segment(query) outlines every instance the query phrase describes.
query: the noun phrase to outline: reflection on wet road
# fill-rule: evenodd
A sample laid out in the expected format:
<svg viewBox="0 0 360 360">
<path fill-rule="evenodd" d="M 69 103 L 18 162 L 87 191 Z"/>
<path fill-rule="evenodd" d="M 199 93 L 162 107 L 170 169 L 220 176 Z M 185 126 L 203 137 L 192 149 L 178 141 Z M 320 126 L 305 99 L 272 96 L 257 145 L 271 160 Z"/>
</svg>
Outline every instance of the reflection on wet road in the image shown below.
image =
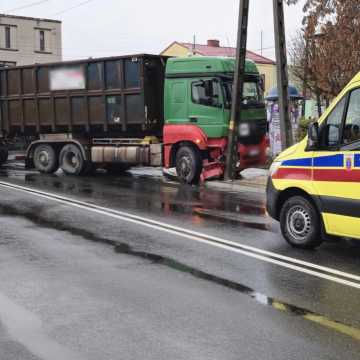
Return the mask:
<svg viewBox="0 0 360 360">
<path fill-rule="evenodd" d="M 179 216 L 184 220 L 199 224 L 205 223 L 205 218 L 219 219 L 219 223 L 230 223 L 241 224 L 248 227 L 274 231 L 271 220 L 265 214 L 265 198 L 261 195 L 253 195 L 241 194 L 180 185 L 170 181 L 166 181 L 156 172 L 145 176 L 128 174 L 120 177 L 110 176 L 105 173 L 99 172 L 92 176 L 79 178 L 67 177 L 60 173 L 53 175 L 42 175 L 33 171 L 15 170 L 11 168 L 0 170 L 0 177 L 8 179 L 45 190 L 55 190 L 68 195 L 77 195 L 90 200 L 101 200 L 102 204 L 110 206 L 115 203 L 125 209 L 144 212 L 164 217 Z"/>
</svg>

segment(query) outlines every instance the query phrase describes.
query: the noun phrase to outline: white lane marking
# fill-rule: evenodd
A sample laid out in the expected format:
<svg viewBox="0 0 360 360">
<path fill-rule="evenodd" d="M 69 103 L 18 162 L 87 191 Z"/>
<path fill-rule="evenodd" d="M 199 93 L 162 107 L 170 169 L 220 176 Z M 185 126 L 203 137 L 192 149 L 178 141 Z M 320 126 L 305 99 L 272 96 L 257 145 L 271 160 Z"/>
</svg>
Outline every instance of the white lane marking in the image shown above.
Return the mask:
<svg viewBox="0 0 360 360">
<path fill-rule="evenodd" d="M 4 182 L 0 182 L 0 186 L 7 188 L 16 190 L 60 203 L 114 218 L 133 223 L 146 227 L 166 232 L 189 239 L 237 253 L 241 254 L 283 267 L 301 272 L 349 286 L 360 289 L 360 284 L 333 276 L 336 275 L 353 280 L 360 281 L 360 276 L 350 273 L 300 260 L 250 246 L 244 245 L 217 237 L 167 224 L 144 217 L 100 206 L 59 195 L 41 191 L 34 189 Z M 319 270 L 329 273 L 327 274 L 318 272 L 315 270 Z M 301 267 L 301 265 L 310 268 L 310 269 Z M 284 260 L 288 262 L 280 261 Z"/>
</svg>

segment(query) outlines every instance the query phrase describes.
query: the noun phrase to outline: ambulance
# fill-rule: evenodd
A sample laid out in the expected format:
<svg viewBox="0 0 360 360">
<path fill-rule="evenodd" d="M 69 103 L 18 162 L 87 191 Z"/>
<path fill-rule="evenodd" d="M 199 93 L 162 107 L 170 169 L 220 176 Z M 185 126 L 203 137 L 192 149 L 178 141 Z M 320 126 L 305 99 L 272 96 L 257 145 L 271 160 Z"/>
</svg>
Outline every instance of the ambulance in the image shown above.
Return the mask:
<svg viewBox="0 0 360 360">
<path fill-rule="evenodd" d="M 276 158 L 271 166 L 267 187 L 267 210 L 270 216 L 280 222 L 282 234 L 289 244 L 295 247 L 309 249 L 318 247 L 328 236 L 336 236 L 360 239 L 360 72 L 350 82 L 333 102 L 318 121 L 309 125 L 308 134 L 304 140 L 285 150 Z"/>
</svg>

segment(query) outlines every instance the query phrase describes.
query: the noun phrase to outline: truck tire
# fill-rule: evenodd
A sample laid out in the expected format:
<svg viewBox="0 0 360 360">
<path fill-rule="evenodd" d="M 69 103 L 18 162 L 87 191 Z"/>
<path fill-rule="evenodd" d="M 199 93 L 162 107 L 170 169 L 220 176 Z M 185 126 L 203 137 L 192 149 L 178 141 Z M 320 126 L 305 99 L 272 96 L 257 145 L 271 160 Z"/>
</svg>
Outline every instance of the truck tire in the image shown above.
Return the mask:
<svg viewBox="0 0 360 360">
<path fill-rule="evenodd" d="M 58 159 L 56 152 L 52 146 L 48 144 L 40 144 L 36 146 L 34 151 L 33 158 L 34 165 L 37 170 L 42 173 L 49 174 L 56 172 L 59 168 Z"/>
<path fill-rule="evenodd" d="M 7 161 L 8 157 L 8 151 L 7 147 L 3 146 L 0 146 L 0 166 L 4 164 Z"/>
<path fill-rule="evenodd" d="M 321 234 L 321 219 L 314 205 L 307 199 L 301 196 L 293 196 L 286 200 L 282 207 L 280 214 L 280 224 L 282 233 L 288 243 L 294 247 L 304 249 L 313 249 L 321 245 L 323 240 Z"/>
<path fill-rule="evenodd" d="M 190 146 L 184 145 L 186 146 L 181 146 L 178 150 L 176 154 L 176 166 L 177 176 L 180 182 L 188 184 L 198 184 L 200 177 L 202 169 L 202 162 L 200 154 L 198 150 Z"/>
<path fill-rule="evenodd" d="M 89 167 L 83 156 L 83 155 L 79 147 L 73 144 L 67 144 L 61 149 L 59 159 L 60 167 L 66 175 L 82 175 L 87 171 Z"/>
</svg>

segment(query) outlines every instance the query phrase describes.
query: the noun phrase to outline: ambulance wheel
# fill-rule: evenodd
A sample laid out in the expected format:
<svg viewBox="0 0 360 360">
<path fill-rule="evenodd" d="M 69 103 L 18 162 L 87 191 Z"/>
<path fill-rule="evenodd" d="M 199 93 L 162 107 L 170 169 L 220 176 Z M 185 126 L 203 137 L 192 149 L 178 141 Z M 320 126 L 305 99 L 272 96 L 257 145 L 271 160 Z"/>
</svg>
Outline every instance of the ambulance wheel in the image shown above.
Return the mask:
<svg viewBox="0 0 360 360">
<path fill-rule="evenodd" d="M 45 144 L 39 144 L 34 151 L 33 158 L 34 166 L 39 172 L 47 174 L 51 174 L 57 171 L 59 166 L 58 162 L 58 158 L 55 149 L 51 145 Z"/>
<path fill-rule="evenodd" d="M 321 220 L 315 207 L 307 198 L 300 196 L 294 196 L 285 201 L 282 207 L 280 214 L 280 224 L 282 233 L 288 243 L 293 247 L 305 249 L 313 249 L 317 247 L 322 243 L 321 230 Z"/>
<path fill-rule="evenodd" d="M 199 181 L 202 169 L 202 163 L 200 154 L 198 150 L 190 146 L 185 145 L 180 147 L 176 154 L 176 166 L 177 176 L 180 182 L 188 184 L 197 184 Z"/>
</svg>

